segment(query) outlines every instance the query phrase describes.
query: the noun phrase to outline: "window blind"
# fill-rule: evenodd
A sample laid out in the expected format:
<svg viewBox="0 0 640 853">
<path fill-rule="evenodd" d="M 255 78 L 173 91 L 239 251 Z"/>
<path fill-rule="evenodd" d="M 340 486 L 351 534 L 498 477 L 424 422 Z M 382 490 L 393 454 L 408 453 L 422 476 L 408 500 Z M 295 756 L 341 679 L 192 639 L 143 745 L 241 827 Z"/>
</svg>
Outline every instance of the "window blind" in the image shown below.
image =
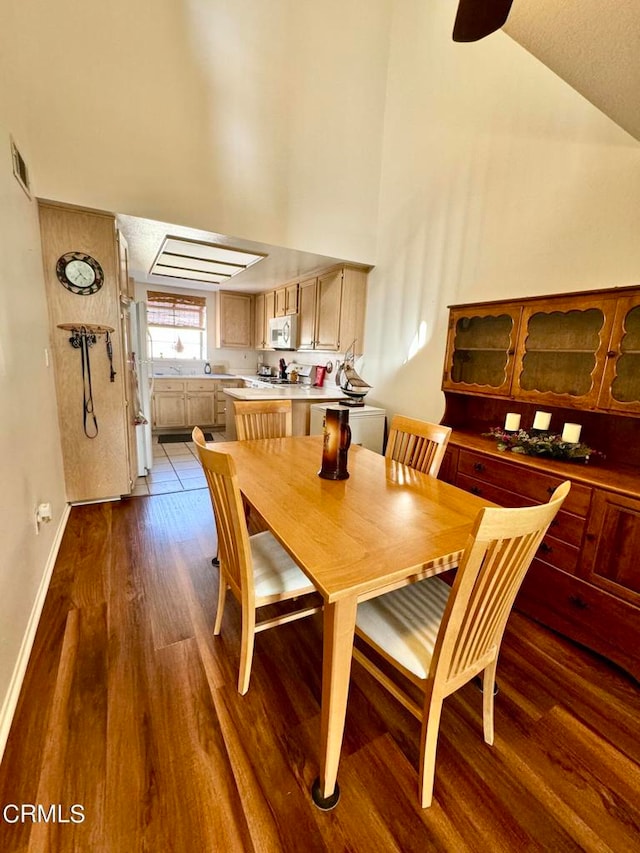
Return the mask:
<svg viewBox="0 0 640 853">
<path fill-rule="evenodd" d="M 206 326 L 206 298 L 172 293 L 147 291 L 147 325 L 176 328 L 197 329 L 204 331 Z"/>
</svg>

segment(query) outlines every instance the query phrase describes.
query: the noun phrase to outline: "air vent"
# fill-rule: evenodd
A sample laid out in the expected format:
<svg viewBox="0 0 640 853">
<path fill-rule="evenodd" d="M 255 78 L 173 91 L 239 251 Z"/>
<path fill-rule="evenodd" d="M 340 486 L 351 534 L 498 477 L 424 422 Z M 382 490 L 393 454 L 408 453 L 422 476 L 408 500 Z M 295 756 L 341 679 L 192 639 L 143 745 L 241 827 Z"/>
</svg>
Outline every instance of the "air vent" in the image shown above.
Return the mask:
<svg viewBox="0 0 640 853">
<path fill-rule="evenodd" d="M 13 171 L 16 178 L 29 198 L 31 198 L 28 171 L 26 164 L 15 144 L 12 138 L 11 141 L 11 147 L 13 167 Z"/>
</svg>

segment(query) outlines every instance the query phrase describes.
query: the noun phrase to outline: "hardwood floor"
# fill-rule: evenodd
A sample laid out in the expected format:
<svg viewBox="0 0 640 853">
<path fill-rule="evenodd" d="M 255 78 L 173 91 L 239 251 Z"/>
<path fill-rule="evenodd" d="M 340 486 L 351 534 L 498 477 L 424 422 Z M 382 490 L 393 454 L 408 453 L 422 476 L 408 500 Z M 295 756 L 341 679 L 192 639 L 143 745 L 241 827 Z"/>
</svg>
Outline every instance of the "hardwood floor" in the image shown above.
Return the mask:
<svg viewBox="0 0 640 853">
<path fill-rule="evenodd" d="M 321 616 L 259 634 L 248 695 L 236 693 L 239 646 L 239 609 L 233 600 L 228 601 L 221 638 L 211 636 L 218 578 L 209 561 L 216 547 L 208 492 L 197 490 L 73 508 L 56 565 L 0 773 L 0 851 L 102 851 L 106 853 L 238 851 L 517 851 L 637 851 L 640 847 L 640 693 L 636 683 L 600 659 L 563 640 L 516 613 L 511 617 L 498 669 L 500 692 L 496 699 L 496 744 L 485 746 L 481 729 L 481 693 L 471 684 L 446 701 L 441 723 L 433 807 L 423 812 L 417 802 L 418 724 L 355 664 L 340 772 L 342 798 L 334 812 L 323 813 L 312 805 L 308 790 L 317 772 L 321 662 Z M 20 804 L 56 805 L 57 822 L 13 822 Z M 73 823 L 70 809 L 82 805 L 83 823 Z"/>
</svg>

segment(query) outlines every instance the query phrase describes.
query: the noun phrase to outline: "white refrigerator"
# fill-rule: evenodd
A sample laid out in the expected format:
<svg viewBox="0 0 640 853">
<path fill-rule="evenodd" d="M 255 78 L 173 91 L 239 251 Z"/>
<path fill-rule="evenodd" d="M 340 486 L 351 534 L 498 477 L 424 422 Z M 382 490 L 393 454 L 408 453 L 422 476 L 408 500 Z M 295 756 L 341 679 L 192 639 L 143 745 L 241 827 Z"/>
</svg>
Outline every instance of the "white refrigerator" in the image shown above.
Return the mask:
<svg viewBox="0 0 640 853">
<path fill-rule="evenodd" d="M 147 327 L 146 314 L 146 302 L 135 302 L 130 304 L 131 338 L 131 344 L 132 350 L 130 362 L 135 375 L 135 383 L 137 387 L 137 398 L 134 402 L 134 406 L 137 410 L 136 440 L 138 467 L 138 476 L 144 476 L 151 470 L 153 462 L 151 425 L 152 418 L 153 369 L 150 357 L 150 338 Z"/>
</svg>

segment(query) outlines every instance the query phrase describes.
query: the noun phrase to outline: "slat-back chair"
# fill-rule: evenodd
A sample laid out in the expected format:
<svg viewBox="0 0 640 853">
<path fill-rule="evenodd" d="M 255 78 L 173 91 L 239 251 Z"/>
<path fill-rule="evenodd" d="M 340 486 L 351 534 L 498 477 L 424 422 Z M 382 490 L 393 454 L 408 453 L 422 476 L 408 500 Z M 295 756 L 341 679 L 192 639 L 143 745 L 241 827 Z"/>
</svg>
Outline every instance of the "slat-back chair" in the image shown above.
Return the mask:
<svg viewBox="0 0 640 853">
<path fill-rule="evenodd" d="M 268 401 L 233 401 L 234 407 L 236 431 L 238 440 L 285 437 L 292 435 L 292 405 L 291 400 L 270 400 Z"/>
<path fill-rule="evenodd" d="M 229 455 L 207 448 L 202 431 L 196 426 L 191 434 L 208 483 L 217 530 L 220 573 L 217 609 L 213 635 L 220 635 L 227 590 L 231 591 L 240 604 L 242 617 L 240 663 L 238 685 L 238 692 L 245 695 L 249 686 L 255 636 L 258 632 L 308 616 L 320 610 L 322 606 L 309 606 L 308 596 L 317 590 L 269 531 L 249 536 L 233 457 Z M 306 597 L 300 607 L 286 614 L 256 622 L 256 611 L 266 605 L 302 597 Z"/>
<path fill-rule="evenodd" d="M 435 477 L 437 477 L 451 433 L 451 428 L 441 425 L 418 420 L 399 415 L 395 415 L 392 419 L 385 454 L 387 458 L 395 460 Z"/>
<path fill-rule="evenodd" d="M 484 508 L 477 516 L 452 587 L 436 576 L 366 601 L 358 605 L 356 634 L 425 693 L 421 707 L 360 649 L 354 647 L 354 657 L 413 714 L 421 721 L 419 792 L 422 808 L 430 806 L 433 794 L 437 740 L 443 699 L 482 673 L 484 741 L 491 746 L 494 739 L 494 689 L 498 655 L 505 627 L 521 582 L 550 524 L 569 492 L 571 482 L 567 481 L 557 487 L 548 504 L 522 508 Z"/>
</svg>

